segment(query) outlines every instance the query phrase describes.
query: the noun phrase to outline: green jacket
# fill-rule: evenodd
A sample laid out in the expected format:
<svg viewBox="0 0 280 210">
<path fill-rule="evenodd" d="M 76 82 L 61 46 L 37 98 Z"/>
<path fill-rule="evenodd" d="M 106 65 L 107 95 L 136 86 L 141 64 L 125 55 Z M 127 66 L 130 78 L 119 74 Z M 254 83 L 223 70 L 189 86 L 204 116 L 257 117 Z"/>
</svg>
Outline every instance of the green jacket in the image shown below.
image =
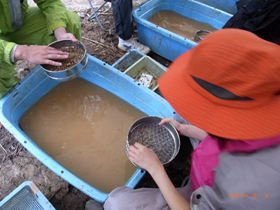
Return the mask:
<svg viewBox="0 0 280 210">
<path fill-rule="evenodd" d="M 48 34 L 52 34 L 54 30 L 59 27 L 66 27 L 67 22 L 65 5 L 59 0 L 33 0 L 42 11 L 46 17 L 47 22 Z M 0 59 L 0 63 L 5 62 L 11 65 L 10 58 L 10 54 L 11 50 L 16 43 L 12 42 L 4 41 L 6 40 L 1 39 L 1 35 L 5 35 L 14 31 L 12 23 L 12 19 L 9 1 L 14 1 L 12 0 L 1 0 L 0 3 Z M 29 6 L 26 0 L 24 0 L 23 3 L 20 3 L 21 6 L 22 20 L 24 20 L 24 17 L 27 12 Z"/>
</svg>

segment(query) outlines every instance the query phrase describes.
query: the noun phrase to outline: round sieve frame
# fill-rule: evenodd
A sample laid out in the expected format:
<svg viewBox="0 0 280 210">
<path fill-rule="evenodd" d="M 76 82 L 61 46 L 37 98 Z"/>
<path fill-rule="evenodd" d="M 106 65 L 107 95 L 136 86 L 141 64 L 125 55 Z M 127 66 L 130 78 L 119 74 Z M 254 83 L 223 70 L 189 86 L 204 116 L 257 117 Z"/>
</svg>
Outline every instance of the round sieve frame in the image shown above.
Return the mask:
<svg viewBox="0 0 280 210">
<path fill-rule="evenodd" d="M 126 153 L 130 145 L 134 145 L 135 142 L 141 143 L 143 145 L 153 150 L 158 157 L 160 161 L 163 165 L 167 165 L 169 163 L 175 158 L 179 151 L 180 147 L 180 138 L 178 133 L 174 126 L 170 123 L 166 123 L 160 126 L 159 123 L 162 119 L 162 118 L 154 116 L 147 116 L 137 120 L 131 127 L 128 132 L 126 143 Z M 131 163 L 138 167 L 135 163 Z"/>
</svg>

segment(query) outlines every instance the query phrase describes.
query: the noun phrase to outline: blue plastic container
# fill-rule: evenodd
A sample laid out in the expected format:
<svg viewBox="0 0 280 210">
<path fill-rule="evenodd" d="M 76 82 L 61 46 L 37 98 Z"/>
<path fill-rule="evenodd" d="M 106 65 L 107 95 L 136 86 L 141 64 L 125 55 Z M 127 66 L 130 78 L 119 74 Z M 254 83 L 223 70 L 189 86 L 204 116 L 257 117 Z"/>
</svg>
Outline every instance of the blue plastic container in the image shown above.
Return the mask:
<svg viewBox="0 0 280 210">
<path fill-rule="evenodd" d="M 27 110 L 37 101 L 43 96 L 61 82 L 54 80 L 47 77 L 43 70 L 38 66 L 26 77 L 19 83 L 7 94 L 0 100 L 0 106 L 1 110 L 0 115 L 0 121 L 11 134 L 33 155 L 50 169 L 69 183 L 97 201 L 104 202 L 108 194 L 99 190 L 82 180 L 74 174 L 67 170 L 48 155 L 31 140 L 19 127 L 19 120 L 23 113 Z M 102 61 L 88 54 L 88 63 L 86 68 L 78 77 L 86 80 L 114 94 L 149 116 L 168 117 L 172 117 L 176 118 L 176 114 L 174 110 L 165 99 L 122 72 Z M 135 168 L 135 172 L 130 178 L 125 185 L 129 187 L 134 188 L 144 175 L 144 172 L 139 169 Z"/>
<path fill-rule="evenodd" d="M 0 202 L 0 210 L 55 210 L 55 209 L 52 205 L 37 187 L 33 182 L 29 181 L 25 181 L 14 190 Z"/>
<path fill-rule="evenodd" d="M 133 49 L 129 51 L 113 64 L 112 66 L 121 71 L 124 72 L 131 66 L 144 56 L 146 55 L 135 49 Z"/>
<path fill-rule="evenodd" d="M 141 58 L 126 70 L 124 73 L 128 75 L 134 79 L 140 81 L 138 80 L 142 77 L 139 76 L 143 73 L 149 74 L 148 75 L 152 76 L 152 80 L 149 82 L 151 83 L 149 87 L 151 90 L 155 91 L 158 87 L 158 85 L 156 81 L 163 75 L 166 70 L 166 67 L 156 61 L 150 57 L 148 56 L 144 56 Z"/>
<path fill-rule="evenodd" d="M 229 13 L 233 15 L 234 14 L 237 12 L 236 2 L 240 0 L 195 0 L 197 1 L 213 7 Z"/>
<path fill-rule="evenodd" d="M 183 37 L 158 26 L 148 21 L 149 18 L 154 14 L 162 10 L 170 10 L 184 16 L 199 22 L 201 22 L 209 24 L 216 29 L 221 29 L 224 25 L 232 16 L 232 14 L 226 12 L 208 5 L 202 3 L 197 1 L 187 0 L 149 0 L 133 10 L 133 17 L 137 25 L 139 40 L 142 43 L 150 47 L 152 51 L 161 56 L 171 61 L 175 59 L 184 52 L 194 47 L 197 43 L 189 39 Z"/>
</svg>

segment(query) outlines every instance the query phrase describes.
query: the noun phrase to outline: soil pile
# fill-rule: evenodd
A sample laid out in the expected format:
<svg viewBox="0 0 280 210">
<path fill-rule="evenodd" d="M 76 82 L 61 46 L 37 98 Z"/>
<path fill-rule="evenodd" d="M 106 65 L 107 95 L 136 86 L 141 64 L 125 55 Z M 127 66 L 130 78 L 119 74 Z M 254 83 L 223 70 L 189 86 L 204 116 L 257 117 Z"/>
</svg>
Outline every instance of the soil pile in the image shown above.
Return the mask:
<svg viewBox="0 0 280 210">
<path fill-rule="evenodd" d="M 64 52 L 68 52 L 69 54 L 68 58 L 66 59 L 54 60 L 61 63 L 63 65 L 59 66 L 47 65 L 42 65 L 42 67 L 48 70 L 53 71 L 62 71 L 68 69 L 69 69 L 75 66 L 80 62 L 82 58 L 85 54 L 85 51 L 82 49 L 77 47 L 72 46 L 68 46 L 64 47 L 56 48 Z"/>
</svg>

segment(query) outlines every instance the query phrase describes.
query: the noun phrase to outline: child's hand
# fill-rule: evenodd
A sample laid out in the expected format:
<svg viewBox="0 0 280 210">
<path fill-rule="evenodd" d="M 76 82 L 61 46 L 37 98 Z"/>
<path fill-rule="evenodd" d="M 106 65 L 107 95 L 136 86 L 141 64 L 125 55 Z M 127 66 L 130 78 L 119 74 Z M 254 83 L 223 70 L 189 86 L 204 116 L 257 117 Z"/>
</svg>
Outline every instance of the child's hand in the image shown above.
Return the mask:
<svg viewBox="0 0 280 210">
<path fill-rule="evenodd" d="M 162 125 L 166 123 L 171 123 L 173 125 L 180 135 L 182 134 L 180 132 L 181 128 L 181 124 L 173 118 L 171 117 L 169 118 L 163 118 L 159 124 L 160 125 Z"/>
<path fill-rule="evenodd" d="M 171 123 L 175 128 L 178 132 L 180 136 L 181 135 L 196 139 L 202 141 L 208 134 L 203 130 L 195 126 L 186 124 L 182 124 L 177 121 L 174 119 L 170 117 L 171 118 L 166 118 L 162 119 L 159 125 L 162 125 L 166 123 Z"/>
<path fill-rule="evenodd" d="M 147 171 L 151 174 L 153 171 L 157 170 L 158 167 L 162 167 L 162 165 L 159 159 L 153 150 L 149 149 L 145 146 L 137 142 L 133 145 L 129 146 L 128 154 L 130 161 L 134 162 L 137 165 L 141 168 Z"/>
</svg>

